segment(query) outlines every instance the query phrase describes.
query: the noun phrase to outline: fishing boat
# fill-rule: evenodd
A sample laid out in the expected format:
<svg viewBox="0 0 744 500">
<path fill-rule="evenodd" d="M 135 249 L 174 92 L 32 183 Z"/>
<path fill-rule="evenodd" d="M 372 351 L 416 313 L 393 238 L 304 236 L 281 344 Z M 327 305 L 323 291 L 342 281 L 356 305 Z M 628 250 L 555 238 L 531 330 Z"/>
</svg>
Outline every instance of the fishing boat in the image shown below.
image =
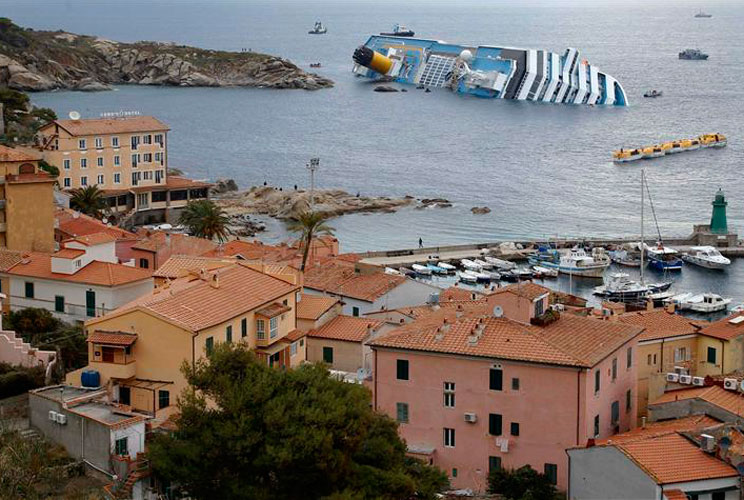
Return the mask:
<svg viewBox="0 0 744 500">
<path fill-rule="evenodd" d="M 316 22 L 313 29 L 309 31 L 308 30 L 308 34 L 312 34 L 316 35 L 323 34 L 327 33 L 327 28 L 323 25 L 321 21 L 316 21 Z"/>
<path fill-rule="evenodd" d="M 613 263 L 623 266 L 630 267 L 640 267 L 641 263 L 640 256 L 640 252 L 636 252 L 630 251 L 626 249 L 620 249 L 608 253 Z"/>
<path fill-rule="evenodd" d="M 454 272 L 456 269 L 456 267 L 446 262 L 439 261 L 438 263 L 437 261 L 437 266 L 443 269 L 447 272 Z"/>
<path fill-rule="evenodd" d="M 643 96 L 646 98 L 653 98 L 660 97 L 663 95 L 663 91 L 658 91 L 654 89 L 653 90 L 649 90 L 645 92 Z"/>
<path fill-rule="evenodd" d="M 693 16 L 696 18 L 711 18 L 712 16 L 712 14 L 706 13 L 702 10 L 701 10 Z"/>
<path fill-rule="evenodd" d="M 679 256 L 679 252 L 673 248 L 664 246 L 660 240 L 655 246 L 650 246 L 644 243 L 645 254 L 649 261 L 649 266 L 650 266 L 660 271 L 678 271 L 682 269 L 683 261 Z"/>
<path fill-rule="evenodd" d="M 633 303 L 639 303 L 644 301 L 651 295 L 668 290 L 672 282 L 648 284 L 631 280 L 627 273 L 618 272 L 610 274 L 608 278 L 603 285 L 594 288 L 593 294 L 614 302 Z"/>
<path fill-rule="evenodd" d="M 615 163 L 624 163 L 646 158 L 657 158 L 663 156 L 683 152 L 694 151 L 703 148 L 721 148 L 727 146 L 727 139 L 725 135 L 721 134 L 704 134 L 697 137 L 677 140 L 654 145 L 644 146 L 636 148 L 622 148 L 612 152 L 612 158 Z"/>
<path fill-rule="evenodd" d="M 730 260 L 722 255 L 715 247 L 709 246 L 695 246 L 690 248 L 689 252 L 682 254 L 681 258 L 686 262 L 691 264 L 710 269 L 724 269 L 731 264 Z"/>
<path fill-rule="evenodd" d="M 549 249 L 529 257 L 528 260 L 530 264 L 557 270 L 558 272 L 575 276 L 595 278 L 601 278 L 604 272 L 611 263 L 609 257 L 605 254 L 588 255 L 584 249 L 579 247 L 575 247 L 568 251 L 560 252 L 554 249 Z"/>
<path fill-rule="evenodd" d="M 465 270 L 466 271 L 461 271 L 457 272 L 457 276 L 459 280 L 464 282 L 471 283 L 475 283 L 478 281 L 478 277 L 475 273 L 471 271 Z"/>
<path fill-rule="evenodd" d="M 410 37 L 403 39 L 399 36 L 373 35 L 353 52 L 353 73 L 361 78 L 390 81 L 417 86 L 448 89 L 455 93 L 485 98 L 584 105 L 605 105 L 628 106 L 628 97 L 622 86 L 616 79 L 589 63 L 576 48 L 568 48 L 561 54 L 544 50 L 524 49 L 486 45 L 477 46 Z"/>
<path fill-rule="evenodd" d="M 461 259 L 460 262 L 461 265 L 464 269 L 475 272 L 478 272 L 482 270 L 482 267 L 472 260 L 468 259 Z"/>
<path fill-rule="evenodd" d="M 709 56 L 701 51 L 700 49 L 686 49 L 678 54 L 678 58 L 684 60 L 707 60 Z"/>
<path fill-rule="evenodd" d="M 509 261 L 489 256 L 484 256 L 483 259 L 487 262 L 491 264 L 499 269 L 506 270 L 513 269 L 516 267 L 516 263 Z"/>
<path fill-rule="evenodd" d="M 676 308 L 683 310 L 687 310 L 700 313 L 711 313 L 725 311 L 732 300 L 731 298 L 725 298 L 717 294 L 711 293 L 696 294 L 688 293 L 684 293 L 670 297 L 669 302 L 674 303 Z"/>
<path fill-rule="evenodd" d="M 412 267 L 413 271 L 417 273 L 419 275 L 427 276 L 431 276 L 432 274 L 432 270 L 427 266 L 422 265 L 418 264 L 414 264 L 410 267 Z"/>
<path fill-rule="evenodd" d="M 557 278 L 559 273 L 557 269 L 553 269 L 537 265 L 532 266 L 532 270 L 537 277 L 544 278 Z"/>
<path fill-rule="evenodd" d="M 405 26 L 397 23 L 394 27 L 392 32 L 383 32 L 379 35 L 386 36 L 409 37 L 413 37 L 416 33 Z"/>
</svg>

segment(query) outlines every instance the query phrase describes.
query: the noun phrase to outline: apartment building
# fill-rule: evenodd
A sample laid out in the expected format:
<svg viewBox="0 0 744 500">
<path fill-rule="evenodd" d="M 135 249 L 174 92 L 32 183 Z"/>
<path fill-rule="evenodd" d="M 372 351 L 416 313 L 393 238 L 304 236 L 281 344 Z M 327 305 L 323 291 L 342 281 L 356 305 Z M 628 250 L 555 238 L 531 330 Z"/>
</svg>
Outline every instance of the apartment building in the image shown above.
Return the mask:
<svg viewBox="0 0 744 500">
<path fill-rule="evenodd" d="M 637 381 L 635 354 L 640 327 L 565 314 L 540 326 L 492 316 L 470 317 L 464 314 L 453 321 L 440 320 L 439 313 L 403 326 L 369 343 L 374 353 L 373 406 L 398 420 L 401 434 L 408 444 L 409 452 L 435 464 L 447 472 L 454 487 L 485 491 L 489 471 L 498 467 L 517 468 L 527 464 L 548 475 L 559 488 L 566 490 L 568 479 L 567 448 L 584 444 L 590 438 L 605 438 L 615 433 L 632 429 L 636 424 L 635 396 Z"/>
<path fill-rule="evenodd" d="M 0 246 L 10 250 L 23 251 L 52 252 L 55 248 L 54 235 L 54 207 L 53 196 L 55 179 L 39 169 L 38 165 L 41 155 L 16 148 L 12 148 L 0 145 Z"/>
<path fill-rule="evenodd" d="M 191 199 L 207 199 L 209 184 L 181 177 L 168 175 L 168 126 L 152 116 L 133 116 L 117 118 L 55 120 L 41 127 L 38 133 L 37 143 L 42 156 L 49 163 L 56 166 L 60 170 L 59 185 L 66 190 L 95 185 L 104 191 L 111 216 L 115 218 L 126 214 L 135 219 L 136 224 L 170 220 L 172 210 L 184 207 Z"/>
<path fill-rule="evenodd" d="M 150 293 L 102 317 L 86 322 L 89 348 L 89 362 L 87 367 L 67 374 L 66 383 L 81 386 L 81 375 L 84 370 L 94 370 L 100 374 L 100 384 L 108 389 L 114 401 L 150 415 L 161 421 L 175 411 L 175 399 L 187 385 L 181 370 L 184 361 L 193 363 L 205 356 L 220 342 L 244 342 L 270 366 L 289 366 L 301 336 L 296 335 L 296 296 L 300 289 L 299 285 L 261 272 L 241 262 L 222 268 L 190 274 L 163 285 Z"/>
</svg>

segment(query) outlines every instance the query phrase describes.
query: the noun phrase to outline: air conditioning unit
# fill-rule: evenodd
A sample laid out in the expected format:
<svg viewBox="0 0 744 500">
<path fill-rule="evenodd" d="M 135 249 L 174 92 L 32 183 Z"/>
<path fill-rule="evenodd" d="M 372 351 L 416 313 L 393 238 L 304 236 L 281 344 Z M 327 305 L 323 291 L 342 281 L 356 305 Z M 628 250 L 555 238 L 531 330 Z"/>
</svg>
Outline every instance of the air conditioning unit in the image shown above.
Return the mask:
<svg viewBox="0 0 744 500">
<path fill-rule="evenodd" d="M 679 378 L 679 383 L 684 384 L 688 384 L 688 385 L 692 383 L 692 377 L 689 375 L 680 375 Z"/>
<path fill-rule="evenodd" d="M 679 366 L 675 366 L 674 368 L 674 372 L 680 375 L 682 375 L 686 373 L 686 371 L 685 367 Z"/>
<path fill-rule="evenodd" d="M 57 412 L 53 411 L 49 411 L 48 414 L 48 420 L 57 422 L 56 421 L 56 418 Z"/>
<path fill-rule="evenodd" d="M 67 422 L 67 417 L 65 414 L 61 413 L 57 413 L 56 417 L 56 421 L 58 424 L 65 425 Z"/>
<path fill-rule="evenodd" d="M 666 381 L 668 382 L 675 383 L 679 381 L 679 374 L 675 373 L 667 373 L 666 376 Z"/>
<path fill-rule="evenodd" d="M 733 378 L 725 378 L 724 381 L 724 389 L 729 390 L 736 391 L 738 387 L 738 383 L 737 379 Z"/>
<path fill-rule="evenodd" d="M 697 386 L 704 386 L 704 377 L 700 377 L 696 376 L 694 377 L 692 377 L 692 385 Z"/>
<path fill-rule="evenodd" d="M 465 413 L 464 416 L 464 421 L 469 423 L 473 423 L 477 422 L 477 415 L 474 413 Z"/>
<path fill-rule="evenodd" d="M 700 438 L 701 440 L 700 446 L 702 450 L 708 453 L 714 453 L 716 446 L 715 438 L 713 436 L 706 434 L 701 434 Z"/>
</svg>

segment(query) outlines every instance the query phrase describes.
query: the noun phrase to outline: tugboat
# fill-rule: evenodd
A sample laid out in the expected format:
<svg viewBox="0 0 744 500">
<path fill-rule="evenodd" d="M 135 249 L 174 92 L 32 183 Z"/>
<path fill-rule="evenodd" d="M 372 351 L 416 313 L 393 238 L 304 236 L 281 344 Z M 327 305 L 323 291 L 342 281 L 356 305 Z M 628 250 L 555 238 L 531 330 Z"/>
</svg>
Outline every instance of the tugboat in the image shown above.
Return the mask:
<svg viewBox="0 0 744 500">
<path fill-rule="evenodd" d="M 684 60 L 707 60 L 709 56 L 698 49 L 686 49 L 678 54 L 679 59 Z"/>
<path fill-rule="evenodd" d="M 326 34 L 327 32 L 327 28 L 323 26 L 322 22 L 321 21 L 317 21 L 314 26 L 313 30 L 308 31 L 308 34 Z"/>
<path fill-rule="evenodd" d="M 701 10 L 693 17 L 698 18 L 711 18 L 712 16 L 712 14 L 705 13 L 705 12 Z"/>
<path fill-rule="evenodd" d="M 664 92 L 653 89 L 648 91 L 644 93 L 644 97 L 647 98 L 653 98 L 660 97 L 664 94 L 662 93 Z"/>
<path fill-rule="evenodd" d="M 397 23 L 394 27 L 392 32 L 383 32 L 379 35 L 386 36 L 410 37 L 412 37 L 415 35 L 415 32 L 409 29 L 405 26 Z"/>
</svg>

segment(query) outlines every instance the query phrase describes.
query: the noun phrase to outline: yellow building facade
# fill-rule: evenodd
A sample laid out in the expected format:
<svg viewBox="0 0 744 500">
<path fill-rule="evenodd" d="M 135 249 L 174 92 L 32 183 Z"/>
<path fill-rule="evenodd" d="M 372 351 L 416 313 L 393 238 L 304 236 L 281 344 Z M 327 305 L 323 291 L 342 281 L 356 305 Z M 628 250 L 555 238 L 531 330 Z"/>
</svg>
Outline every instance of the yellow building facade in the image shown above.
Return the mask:
<svg viewBox="0 0 744 500">
<path fill-rule="evenodd" d="M 89 346 L 89 365 L 67 375 L 67 383 L 80 386 L 84 370 L 98 371 L 101 385 L 107 387 L 114 401 L 163 419 L 175 411 L 176 399 L 187 386 L 181 370 L 184 363 L 192 364 L 203 358 L 218 344 L 224 342 L 244 342 L 271 366 L 289 366 L 291 354 L 298 349 L 292 344 L 301 340 L 295 333 L 298 285 L 257 271 L 239 263 L 210 272 L 182 278 L 157 289 L 152 294 L 108 315 L 87 322 L 85 327 Z"/>
<path fill-rule="evenodd" d="M 40 170 L 38 163 L 42 156 L 0 145 L 0 246 L 12 250 L 24 252 L 36 251 L 41 252 L 53 252 L 55 248 L 54 235 L 54 204 L 53 195 L 55 178 Z"/>
</svg>

